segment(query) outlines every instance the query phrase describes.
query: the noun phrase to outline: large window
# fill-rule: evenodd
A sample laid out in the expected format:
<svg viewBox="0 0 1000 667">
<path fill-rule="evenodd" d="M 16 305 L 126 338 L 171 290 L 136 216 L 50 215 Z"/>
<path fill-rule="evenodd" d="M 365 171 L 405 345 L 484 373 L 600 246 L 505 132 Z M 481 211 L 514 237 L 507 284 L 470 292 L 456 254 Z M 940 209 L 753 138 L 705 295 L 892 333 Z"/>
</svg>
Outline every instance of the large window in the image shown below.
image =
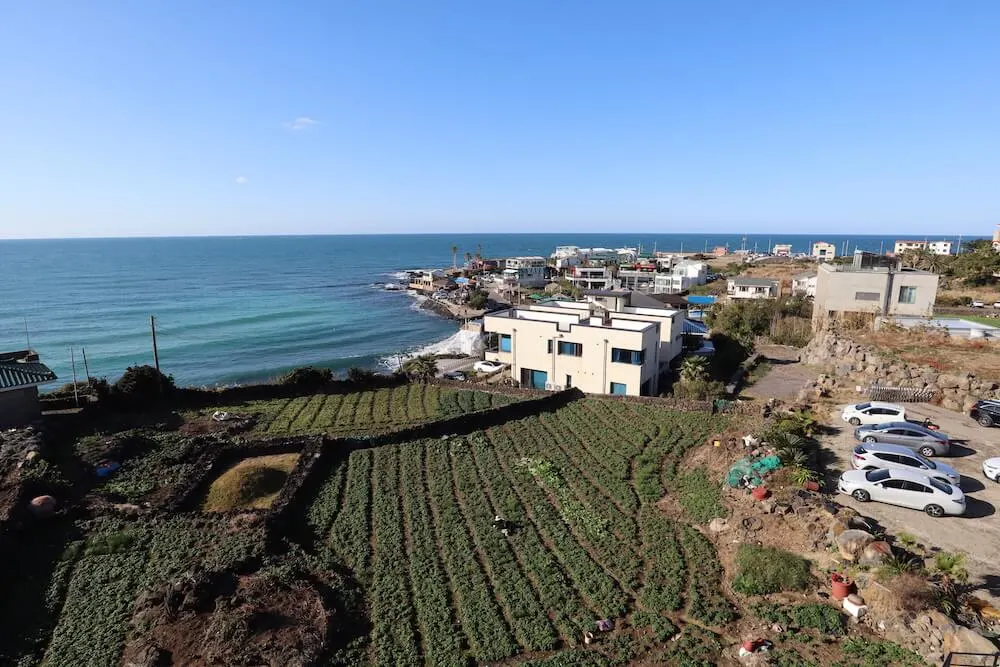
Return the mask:
<svg viewBox="0 0 1000 667">
<path fill-rule="evenodd" d="M 558 342 L 558 354 L 563 355 L 580 357 L 582 354 L 582 344 L 563 341 Z"/>
<path fill-rule="evenodd" d="M 627 395 L 627 388 L 626 384 L 622 383 L 616 383 L 612 382 L 610 385 L 610 393 L 614 395 Z"/>
<path fill-rule="evenodd" d="M 512 339 L 511 335 L 501 334 L 499 337 L 499 348 L 501 352 L 512 352 Z"/>
<path fill-rule="evenodd" d="M 881 297 L 880 293 L 876 292 L 855 292 L 855 301 L 880 301 Z"/>
<path fill-rule="evenodd" d="M 899 290 L 899 303 L 904 304 L 914 304 L 916 301 L 916 287 L 908 286 L 901 286 Z"/>
<path fill-rule="evenodd" d="M 644 361 L 644 350 L 639 350 L 639 351 L 617 348 L 612 348 L 611 355 L 611 361 L 617 363 L 625 363 L 635 365 L 641 365 Z"/>
</svg>

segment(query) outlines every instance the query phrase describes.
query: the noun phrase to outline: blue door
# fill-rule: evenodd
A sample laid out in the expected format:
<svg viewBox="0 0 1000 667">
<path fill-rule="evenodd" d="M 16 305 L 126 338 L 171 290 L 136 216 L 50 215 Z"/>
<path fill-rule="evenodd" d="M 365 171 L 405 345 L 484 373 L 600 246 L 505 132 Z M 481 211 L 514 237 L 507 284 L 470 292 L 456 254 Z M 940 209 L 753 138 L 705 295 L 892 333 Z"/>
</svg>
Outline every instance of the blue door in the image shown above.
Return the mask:
<svg viewBox="0 0 1000 667">
<path fill-rule="evenodd" d="M 626 384 L 622 383 L 616 383 L 612 382 L 610 386 L 610 393 L 614 395 L 627 395 L 627 388 Z"/>
<path fill-rule="evenodd" d="M 545 389 L 547 381 L 547 373 L 543 371 L 533 370 L 531 372 L 531 386 L 536 389 Z"/>
</svg>

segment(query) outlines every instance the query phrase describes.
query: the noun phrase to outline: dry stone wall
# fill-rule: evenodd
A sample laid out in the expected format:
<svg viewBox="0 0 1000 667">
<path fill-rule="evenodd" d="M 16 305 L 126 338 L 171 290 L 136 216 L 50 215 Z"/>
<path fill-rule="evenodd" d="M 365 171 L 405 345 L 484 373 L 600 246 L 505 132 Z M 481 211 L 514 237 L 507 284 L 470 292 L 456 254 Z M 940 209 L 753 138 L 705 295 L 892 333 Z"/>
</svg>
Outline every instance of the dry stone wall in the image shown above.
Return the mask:
<svg viewBox="0 0 1000 667">
<path fill-rule="evenodd" d="M 968 411 L 977 400 L 988 398 L 1000 399 L 1000 384 L 991 380 L 977 378 L 974 373 L 956 369 L 950 373 L 945 373 L 926 366 L 910 364 L 868 346 L 861 345 L 844 336 L 828 331 L 818 333 L 802 352 L 801 362 L 829 370 L 829 375 L 821 376 L 800 393 L 800 401 L 814 398 L 828 388 L 837 387 L 868 386 L 875 382 L 890 386 L 923 389 L 933 393 L 942 406 L 957 411 Z"/>
</svg>

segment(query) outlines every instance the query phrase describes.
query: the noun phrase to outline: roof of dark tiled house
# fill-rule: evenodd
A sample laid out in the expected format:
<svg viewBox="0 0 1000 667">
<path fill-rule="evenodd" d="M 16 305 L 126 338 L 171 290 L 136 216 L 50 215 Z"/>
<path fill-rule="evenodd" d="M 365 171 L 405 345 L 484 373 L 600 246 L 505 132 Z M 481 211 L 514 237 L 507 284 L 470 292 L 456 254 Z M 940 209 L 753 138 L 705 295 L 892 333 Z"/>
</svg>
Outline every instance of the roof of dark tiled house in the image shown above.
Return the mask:
<svg viewBox="0 0 1000 667">
<path fill-rule="evenodd" d="M 11 390 L 54 381 L 58 378 L 55 373 L 40 361 L 37 354 L 31 351 L 21 351 L 8 353 L 0 353 L 0 391 Z"/>
</svg>

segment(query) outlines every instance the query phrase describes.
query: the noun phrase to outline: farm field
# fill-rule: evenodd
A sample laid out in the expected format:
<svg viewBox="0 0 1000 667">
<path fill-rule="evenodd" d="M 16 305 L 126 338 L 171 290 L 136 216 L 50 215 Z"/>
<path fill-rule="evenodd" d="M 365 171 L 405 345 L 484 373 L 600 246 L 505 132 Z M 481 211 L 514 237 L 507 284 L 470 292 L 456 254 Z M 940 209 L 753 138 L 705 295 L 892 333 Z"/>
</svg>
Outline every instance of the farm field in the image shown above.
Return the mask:
<svg viewBox="0 0 1000 667">
<path fill-rule="evenodd" d="M 687 646 L 688 655 L 660 656 L 664 660 L 690 659 L 715 641 L 711 628 L 722 628 L 736 617 L 720 588 L 721 571 L 712 543 L 696 529 L 668 517 L 655 503 L 673 486 L 681 456 L 722 427 L 720 418 L 701 413 L 679 413 L 652 406 L 585 399 L 559 409 L 463 436 L 355 451 L 329 474 L 307 512 L 321 550 L 327 550 L 348 566 L 366 593 L 373 627 L 366 662 L 378 665 L 459 665 L 527 656 L 543 664 L 559 655 L 570 661 L 550 664 L 603 664 L 642 654 L 645 642 L 664 641 L 685 625 L 699 626 L 699 640 Z M 635 634 L 618 634 L 598 651 L 584 648 L 583 635 L 604 617 L 639 629 Z M 493 523 L 497 514 L 510 523 L 507 537 Z"/>
<path fill-rule="evenodd" d="M 384 430 L 412 425 L 502 406 L 517 401 L 514 397 L 501 394 L 470 390 L 455 389 L 427 384 L 406 384 L 396 387 L 339 394 L 317 394 L 294 398 L 250 402 L 244 405 L 217 408 L 231 413 L 252 414 L 258 418 L 254 431 L 273 435 L 317 433 L 342 434 L 362 432 L 369 429 Z"/>
</svg>

